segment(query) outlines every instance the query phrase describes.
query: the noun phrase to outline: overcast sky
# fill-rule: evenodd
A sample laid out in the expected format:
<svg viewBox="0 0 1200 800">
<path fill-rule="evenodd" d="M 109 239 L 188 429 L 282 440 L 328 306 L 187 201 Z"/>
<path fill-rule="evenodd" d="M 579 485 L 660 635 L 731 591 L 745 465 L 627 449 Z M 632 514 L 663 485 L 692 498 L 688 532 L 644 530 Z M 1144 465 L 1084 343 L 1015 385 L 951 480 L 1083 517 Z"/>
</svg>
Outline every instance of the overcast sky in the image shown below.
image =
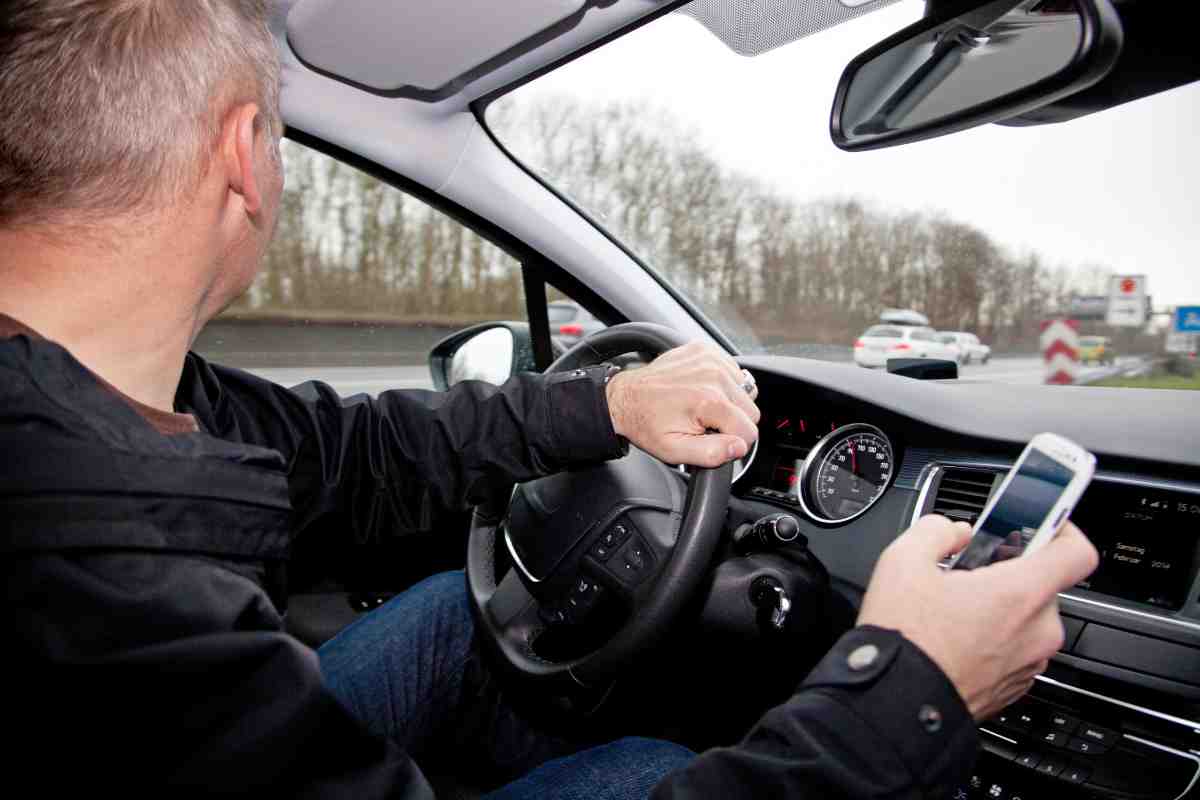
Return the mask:
<svg viewBox="0 0 1200 800">
<path fill-rule="evenodd" d="M 885 209 L 938 210 L 984 229 L 1016 253 L 1034 249 L 1055 265 L 1107 264 L 1117 273 L 1145 274 L 1156 306 L 1200 303 L 1200 218 L 1195 197 L 1200 181 L 1200 84 L 1193 84 L 1065 124 L 1020 129 L 990 125 L 928 141 L 865 153 L 843 153 L 829 141 L 829 111 L 840 70 L 854 55 L 920 17 L 922 0 L 905 1 L 754 58 L 739 57 L 693 19 L 673 13 L 519 89 L 519 96 L 566 92 L 597 100 L 642 98 L 668 110 L 693 130 L 722 162 L 773 184 L 800 199 L 852 194 Z"/>
</svg>

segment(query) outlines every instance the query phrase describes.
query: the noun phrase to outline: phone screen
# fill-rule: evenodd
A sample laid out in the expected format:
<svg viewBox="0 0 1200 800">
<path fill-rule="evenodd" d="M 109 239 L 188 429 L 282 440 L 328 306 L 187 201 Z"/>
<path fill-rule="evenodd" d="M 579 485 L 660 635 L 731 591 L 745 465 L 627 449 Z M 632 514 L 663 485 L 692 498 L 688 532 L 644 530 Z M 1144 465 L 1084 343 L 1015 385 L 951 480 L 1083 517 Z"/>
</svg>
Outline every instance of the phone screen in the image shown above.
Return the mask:
<svg viewBox="0 0 1200 800">
<path fill-rule="evenodd" d="M 1030 451 L 992 509 L 977 527 L 974 536 L 954 565 L 957 569 L 972 569 L 998 561 L 1019 556 L 1052 510 L 1073 478 L 1075 471 L 1035 449 Z"/>
</svg>

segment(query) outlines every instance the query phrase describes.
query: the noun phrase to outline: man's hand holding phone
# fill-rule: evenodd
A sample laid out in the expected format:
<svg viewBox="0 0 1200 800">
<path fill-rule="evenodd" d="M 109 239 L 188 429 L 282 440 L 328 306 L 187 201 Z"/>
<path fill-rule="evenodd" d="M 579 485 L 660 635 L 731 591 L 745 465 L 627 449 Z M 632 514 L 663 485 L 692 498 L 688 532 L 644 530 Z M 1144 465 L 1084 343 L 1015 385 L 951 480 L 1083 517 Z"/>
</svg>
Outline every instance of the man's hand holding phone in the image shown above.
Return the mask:
<svg viewBox="0 0 1200 800">
<path fill-rule="evenodd" d="M 897 630 L 915 644 L 945 672 L 977 721 L 991 716 L 1023 695 L 1063 642 L 1064 632 L 1057 606 L 1057 593 L 1079 582 L 1098 567 L 1098 552 L 1077 527 L 1068 521 L 1059 534 L 1034 553 L 969 571 L 941 569 L 938 561 L 963 549 L 971 537 L 971 526 L 934 515 L 924 517 L 885 549 L 876 566 L 857 622 Z"/>
</svg>

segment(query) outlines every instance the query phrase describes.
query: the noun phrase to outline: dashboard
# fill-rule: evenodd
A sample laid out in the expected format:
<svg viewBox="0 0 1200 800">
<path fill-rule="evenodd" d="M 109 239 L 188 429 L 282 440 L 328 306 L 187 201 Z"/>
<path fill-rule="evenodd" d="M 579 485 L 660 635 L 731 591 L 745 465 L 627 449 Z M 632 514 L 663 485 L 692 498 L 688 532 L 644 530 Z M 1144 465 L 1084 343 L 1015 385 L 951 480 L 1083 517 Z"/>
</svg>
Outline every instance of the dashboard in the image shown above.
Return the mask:
<svg viewBox="0 0 1200 800">
<path fill-rule="evenodd" d="M 799 359 L 751 356 L 740 361 L 754 372 L 760 388 L 760 438 L 756 458 L 735 483 L 733 496 L 756 513 L 788 512 L 795 517 L 809 546 L 852 602 L 860 598 L 881 550 L 921 515 L 933 512 L 972 523 L 1030 437 L 1044 430 L 1060 432 L 1098 455 L 1097 474 L 1071 517 L 1102 553 L 1100 567 L 1087 579 L 1059 596 L 1067 641 L 1025 701 L 981 726 L 985 752 L 976 775 L 960 797 L 1016 798 L 1056 791 L 1067 796 L 1173 798 L 1200 795 L 1200 508 L 1200 406 L 1184 392 L 1116 394 L 1093 388 L 1001 386 L 958 381 L 923 381 Z"/>
</svg>

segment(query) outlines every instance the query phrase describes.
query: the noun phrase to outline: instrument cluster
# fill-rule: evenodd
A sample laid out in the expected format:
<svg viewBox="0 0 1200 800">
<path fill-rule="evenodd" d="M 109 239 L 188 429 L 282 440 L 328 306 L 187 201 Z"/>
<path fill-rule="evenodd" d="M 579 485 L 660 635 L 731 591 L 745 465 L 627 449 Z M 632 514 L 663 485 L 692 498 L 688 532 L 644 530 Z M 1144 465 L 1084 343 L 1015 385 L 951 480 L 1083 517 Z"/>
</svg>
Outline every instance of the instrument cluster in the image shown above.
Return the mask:
<svg viewBox="0 0 1200 800">
<path fill-rule="evenodd" d="M 847 522 L 863 514 L 880 498 L 891 482 L 897 454 L 891 441 L 881 429 L 866 423 L 839 419 L 828 415 L 799 413 L 768 413 L 762 425 L 758 458 L 745 477 L 751 496 L 787 506 L 799 507 L 806 515 L 817 522 L 835 524 Z"/>
</svg>

